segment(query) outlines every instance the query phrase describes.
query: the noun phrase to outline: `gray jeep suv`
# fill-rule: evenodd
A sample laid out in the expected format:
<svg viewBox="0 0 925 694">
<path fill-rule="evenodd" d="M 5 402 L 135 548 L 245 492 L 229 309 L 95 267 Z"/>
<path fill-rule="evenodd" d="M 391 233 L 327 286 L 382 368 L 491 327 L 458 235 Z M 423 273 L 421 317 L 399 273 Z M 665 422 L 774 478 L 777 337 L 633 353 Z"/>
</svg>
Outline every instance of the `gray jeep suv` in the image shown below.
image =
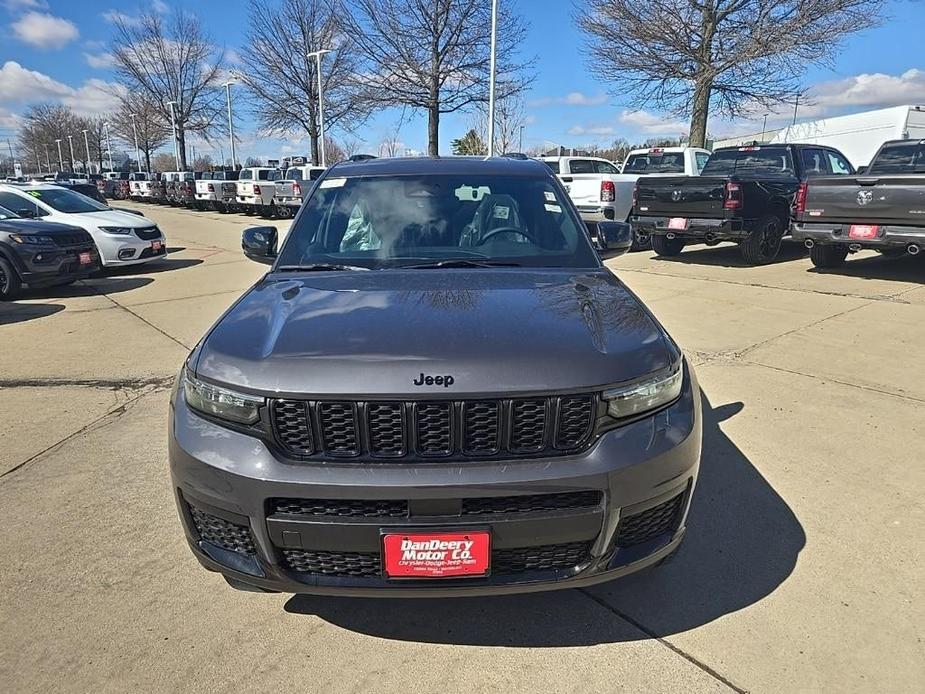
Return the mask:
<svg viewBox="0 0 925 694">
<path fill-rule="evenodd" d="M 502 158 L 402 159 L 340 163 L 320 177 L 278 252 L 276 229 L 256 226 L 243 232 L 244 254 L 272 268 L 218 320 L 189 356 L 172 395 L 169 428 L 170 469 L 182 523 L 192 551 L 201 563 L 241 589 L 364 596 L 442 596 L 510 593 L 591 585 L 637 571 L 666 559 L 680 545 L 700 459 L 701 423 L 699 393 L 693 371 L 672 339 L 634 295 L 602 265 L 598 254 L 626 252 L 631 242 L 629 225 L 605 221 L 586 229 L 557 178 L 542 163 Z"/>
</svg>

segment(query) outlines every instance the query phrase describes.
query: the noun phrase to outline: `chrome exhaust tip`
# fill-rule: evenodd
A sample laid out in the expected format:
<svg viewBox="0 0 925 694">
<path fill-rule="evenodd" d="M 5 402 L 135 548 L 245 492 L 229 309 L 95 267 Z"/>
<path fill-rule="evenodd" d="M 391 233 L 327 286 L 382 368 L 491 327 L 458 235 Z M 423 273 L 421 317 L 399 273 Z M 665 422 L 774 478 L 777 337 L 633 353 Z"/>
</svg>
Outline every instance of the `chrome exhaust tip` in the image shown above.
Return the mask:
<svg viewBox="0 0 925 694">
<path fill-rule="evenodd" d="M 804 240 L 804 245 L 807 249 L 811 249 L 814 247 L 815 243 L 813 239 L 808 239 Z"/>
<path fill-rule="evenodd" d="M 677 236 L 673 233 L 670 233 L 670 232 L 666 234 L 666 239 L 671 240 L 675 239 L 676 237 Z"/>
<path fill-rule="evenodd" d="M 919 254 L 920 250 L 919 246 L 915 244 L 909 244 L 907 247 L 907 252 L 911 255 L 915 255 Z"/>
<path fill-rule="evenodd" d="M 850 244 L 848 248 L 850 253 L 855 253 L 861 250 L 862 248 L 860 244 Z"/>
</svg>

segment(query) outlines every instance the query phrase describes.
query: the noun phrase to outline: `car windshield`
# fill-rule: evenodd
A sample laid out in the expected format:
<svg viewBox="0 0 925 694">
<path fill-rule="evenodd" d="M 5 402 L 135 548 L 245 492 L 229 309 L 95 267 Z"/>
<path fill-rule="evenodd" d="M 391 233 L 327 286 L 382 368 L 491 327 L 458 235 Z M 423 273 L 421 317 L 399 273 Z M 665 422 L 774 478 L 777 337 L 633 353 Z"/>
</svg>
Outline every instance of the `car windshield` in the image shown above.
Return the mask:
<svg viewBox="0 0 925 694">
<path fill-rule="evenodd" d="M 925 140 L 920 141 L 913 141 L 884 146 L 872 162 L 867 172 L 869 174 L 896 174 L 921 173 L 925 172 Z"/>
<path fill-rule="evenodd" d="M 16 213 L 4 207 L 0 206 L 0 220 L 13 219 L 20 217 Z"/>
<path fill-rule="evenodd" d="M 108 207 L 82 194 L 63 188 L 49 188 L 45 189 L 35 189 L 26 191 L 28 195 L 36 198 L 59 212 L 68 213 L 88 213 L 108 210 Z"/>
<path fill-rule="evenodd" d="M 791 177 L 795 175 L 789 149 L 784 147 L 767 148 L 757 147 L 743 148 L 717 151 L 712 154 L 701 172 L 703 176 L 728 176 L 733 175 L 763 177 Z"/>
<path fill-rule="evenodd" d="M 540 176 L 439 175 L 324 178 L 315 188 L 281 250 L 277 269 L 332 263 L 378 269 L 446 261 L 550 267 L 595 267 L 598 262 L 582 225 L 573 216 L 552 179 Z"/>
<path fill-rule="evenodd" d="M 637 154 L 630 156 L 624 168 L 624 173 L 644 173 L 648 174 L 659 173 L 684 173 L 684 153 L 653 153 Z"/>
</svg>

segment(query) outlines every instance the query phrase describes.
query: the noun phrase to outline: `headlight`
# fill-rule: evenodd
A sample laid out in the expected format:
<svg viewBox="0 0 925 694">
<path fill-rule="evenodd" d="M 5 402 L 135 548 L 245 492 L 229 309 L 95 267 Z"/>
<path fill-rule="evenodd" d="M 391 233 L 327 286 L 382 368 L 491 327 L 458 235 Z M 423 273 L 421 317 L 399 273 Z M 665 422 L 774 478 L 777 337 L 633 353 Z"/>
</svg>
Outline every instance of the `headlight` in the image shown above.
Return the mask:
<svg viewBox="0 0 925 694">
<path fill-rule="evenodd" d="M 100 230 L 110 234 L 123 235 L 128 235 L 132 233 L 134 229 L 127 227 L 99 227 Z"/>
<path fill-rule="evenodd" d="M 14 242 L 20 244 L 47 245 L 52 245 L 55 243 L 52 237 L 46 235 L 32 234 L 10 234 L 9 238 Z"/>
<path fill-rule="evenodd" d="M 659 373 L 653 376 L 622 387 L 611 389 L 603 393 L 604 400 L 608 402 L 608 414 L 612 417 L 620 419 L 658 408 L 671 402 L 680 396 L 683 379 L 682 361 L 680 361 L 668 370 Z"/>
<path fill-rule="evenodd" d="M 259 420 L 259 409 L 265 402 L 264 398 L 240 393 L 235 391 L 198 380 L 187 371 L 184 375 L 184 391 L 187 404 L 193 409 L 208 415 L 238 423 L 247 424 L 253 424 Z"/>
</svg>

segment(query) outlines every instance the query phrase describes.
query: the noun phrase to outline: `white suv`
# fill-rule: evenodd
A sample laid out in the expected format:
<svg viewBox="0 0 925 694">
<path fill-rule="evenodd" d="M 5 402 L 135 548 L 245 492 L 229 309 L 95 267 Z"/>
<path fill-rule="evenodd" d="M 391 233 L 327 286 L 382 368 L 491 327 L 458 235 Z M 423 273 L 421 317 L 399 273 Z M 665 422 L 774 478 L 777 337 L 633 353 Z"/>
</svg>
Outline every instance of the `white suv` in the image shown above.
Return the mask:
<svg viewBox="0 0 925 694">
<path fill-rule="evenodd" d="M 58 222 L 85 229 L 93 238 L 104 266 L 119 266 L 141 263 L 166 256 L 166 238 L 154 222 L 142 216 L 112 209 L 88 197 L 65 188 L 49 184 L 30 184 L 26 185 L 0 185 L 0 206 L 5 207 L 24 217 L 37 218 L 50 222 Z"/>
</svg>

